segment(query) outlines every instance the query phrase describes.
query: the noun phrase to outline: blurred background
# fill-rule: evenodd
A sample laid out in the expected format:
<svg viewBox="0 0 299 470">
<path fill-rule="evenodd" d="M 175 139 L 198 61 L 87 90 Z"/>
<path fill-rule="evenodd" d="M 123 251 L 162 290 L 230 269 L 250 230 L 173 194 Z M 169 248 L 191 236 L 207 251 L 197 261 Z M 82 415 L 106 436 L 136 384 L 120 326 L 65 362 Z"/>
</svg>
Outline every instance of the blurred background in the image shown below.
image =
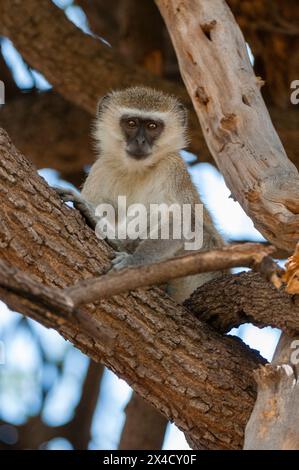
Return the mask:
<svg viewBox="0 0 299 470">
<path fill-rule="evenodd" d="M 132 391 L 128 385 L 102 366 L 95 364 L 54 331 L 45 328 L 33 321 L 9 310 L 1 301 L 0 303 L 0 449 L 14 448 L 69 449 L 77 448 L 102 449 L 110 450 L 118 448 L 125 420 L 125 408 L 131 398 Z M 192 153 L 183 152 L 183 157 L 187 160 L 192 177 L 224 238 L 228 241 L 263 241 L 263 237 L 255 230 L 251 221 L 238 204 L 230 197 L 230 193 L 217 169 L 209 163 L 200 163 L 200 154 L 197 159 Z M 1 44 L 0 79 L 5 69 L 11 74 L 11 95 L 17 94 L 47 93 L 52 89 L 51 84 L 39 73 L 28 66 L 8 39 L 2 37 Z M 270 328 L 259 329 L 250 325 L 244 325 L 237 330 L 233 330 L 230 334 L 238 335 L 245 343 L 258 350 L 266 359 L 271 360 L 280 332 Z M 78 183 L 88 171 L 89 165 L 85 164 L 80 175 L 65 174 L 50 168 L 42 168 L 38 172 L 53 186 L 78 187 Z M 87 34 L 92 34 L 84 9 L 70 0 L 55 0 L 54 3 L 65 12 L 66 16 Z M 189 449 L 188 445 L 183 434 L 170 422 L 161 436 L 162 449 Z M 248 45 L 248 53 L 253 64 L 254 58 Z M 87 151 L 92 153 L 91 144 Z M 11 99 L 8 93 L 6 103 Z"/>
</svg>

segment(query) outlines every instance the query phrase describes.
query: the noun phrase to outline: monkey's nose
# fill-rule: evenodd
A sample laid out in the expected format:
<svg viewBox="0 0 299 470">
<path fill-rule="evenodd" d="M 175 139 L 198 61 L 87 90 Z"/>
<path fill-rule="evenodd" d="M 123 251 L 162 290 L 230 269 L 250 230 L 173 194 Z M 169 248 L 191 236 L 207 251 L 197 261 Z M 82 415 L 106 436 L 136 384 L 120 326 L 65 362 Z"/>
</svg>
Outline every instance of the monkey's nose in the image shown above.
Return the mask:
<svg viewBox="0 0 299 470">
<path fill-rule="evenodd" d="M 137 144 L 138 145 L 140 146 L 145 144 L 146 142 L 146 140 L 144 136 L 137 136 L 135 140 Z"/>
</svg>

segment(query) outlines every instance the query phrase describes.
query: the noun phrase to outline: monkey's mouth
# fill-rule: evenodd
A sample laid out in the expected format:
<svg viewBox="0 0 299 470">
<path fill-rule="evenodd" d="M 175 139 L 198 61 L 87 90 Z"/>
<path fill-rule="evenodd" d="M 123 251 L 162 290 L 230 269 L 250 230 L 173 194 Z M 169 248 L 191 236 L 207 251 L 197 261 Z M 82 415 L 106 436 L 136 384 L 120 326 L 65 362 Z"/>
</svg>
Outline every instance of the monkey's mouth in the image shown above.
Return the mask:
<svg viewBox="0 0 299 470">
<path fill-rule="evenodd" d="M 139 149 L 133 149 L 135 150 L 126 149 L 126 154 L 127 152 L 128 156 L 137 160 L 141 160 L 145 159 L 151 155 L 151 152 L 147 151 L 149 150 Z"/>
</svg>

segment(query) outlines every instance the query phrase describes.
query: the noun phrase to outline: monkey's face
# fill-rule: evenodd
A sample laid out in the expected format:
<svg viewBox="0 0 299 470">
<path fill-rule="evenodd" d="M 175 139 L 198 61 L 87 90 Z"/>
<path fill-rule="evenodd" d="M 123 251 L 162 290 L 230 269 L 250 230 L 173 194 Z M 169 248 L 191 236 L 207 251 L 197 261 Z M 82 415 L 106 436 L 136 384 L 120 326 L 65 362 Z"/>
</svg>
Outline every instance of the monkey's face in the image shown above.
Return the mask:
<svg viewBox="0 0 299 470">
<path fill-rule="evenodd" d="M 186 146 L 186 138 L 187 116 L 185 108 L 175 98 L 158 91 L 144 87 L 134 87 L 128 89 L 112 92 L 107 95 L 99 102 L 97 115 L 94 130 L 94 135 L 99 151 L 99 155 L 115 168 L 133 172 L 142 172 L 146 169 L 155 167 L 156 164 L 168 154 L 178 152 Z"/>
<path fill-rule="evenodd" d="M 125 138 L 126 146 L 126 153 L 131 157 L 137 160 L 145 159 L 151 155 L 156 141 L 158 140 L 164 128 L 164 124 L 162 120 L 158 119 L 153 119 L 146 117 L 126 114 L 121 116 L 120 121 L 120 126 Z"/>
</svg>

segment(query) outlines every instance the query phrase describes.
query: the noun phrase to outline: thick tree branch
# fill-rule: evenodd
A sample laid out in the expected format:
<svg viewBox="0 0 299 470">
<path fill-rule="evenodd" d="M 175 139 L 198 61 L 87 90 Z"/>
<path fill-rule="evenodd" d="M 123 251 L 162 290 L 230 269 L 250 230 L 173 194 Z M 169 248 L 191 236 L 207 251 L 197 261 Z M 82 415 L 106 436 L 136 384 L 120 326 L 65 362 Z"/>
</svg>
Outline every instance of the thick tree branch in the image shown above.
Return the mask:
<svg viewBox="0 0 299 470">
<path fill-rule="evenodd" d="M 44 325 L 54 328 L 97 362 L 102 362 L 130 384 L 139 394 L 187 433 L 196 448 L 231 449 L 242 447 L 243 431 L 255 400 L 255 385 L 252 378 L 252 371 L 263 360 L 234 338 L 223 337 L 198 320 L 187 310 L 177 305 L 159 289 L 140 290 L 78 309 L 74 315 L 64 317 L 13 292 L 1 287 L 0 297 L 11 308 L 35 319 Z M 99 242 L 78 213 L 61 203 L 58 196 L 36 173 L 28 161 L 20 155 L 8 139 L 4 131 L 0 131 L 0 253 L 1 259 L 15 266 L 49 287 L 64 287 L 85 278 L 96 276 L 108 267 L 111 250 L 104 242 Z"/>
<path fill-rule="evenodd" d="M 226 275 L 220 278 L 214 280 L 197 289 L 185 303 L 185 306 L 203 321 L 207 322 L 219 331 L 224 332 L 230 331 L 233 327 L 237 327 L 244 323 L 252 323 L 260 327 L 271 326 L 279 328 L 290 335 L 299 334 L 299 296 L 292 296 L 288 294 L 283 290 L 279 290 L 264 279 L 260 274 L 251 272 L 244 272 L 236 275 Z"/>
<path fill-rule="evenodd" d="M 254 75 L 247 53 L 244 39 L 227 5 L 221 0 L 192 0 L 183 3 L 178 0 L 155 0 L 165 20 L 178 56 L 181 72 L 199 118 L 202 129 L 210 149 L 234 197 L 238 200 L 257 228 L 269 240 L 277 246 L 291 251 L 295 246 L 299 236 L 299 179 L 297 170 L 288 159 L 280 141 L 273 127 L 259 90 L 259 81 Z"/>
</svg>

